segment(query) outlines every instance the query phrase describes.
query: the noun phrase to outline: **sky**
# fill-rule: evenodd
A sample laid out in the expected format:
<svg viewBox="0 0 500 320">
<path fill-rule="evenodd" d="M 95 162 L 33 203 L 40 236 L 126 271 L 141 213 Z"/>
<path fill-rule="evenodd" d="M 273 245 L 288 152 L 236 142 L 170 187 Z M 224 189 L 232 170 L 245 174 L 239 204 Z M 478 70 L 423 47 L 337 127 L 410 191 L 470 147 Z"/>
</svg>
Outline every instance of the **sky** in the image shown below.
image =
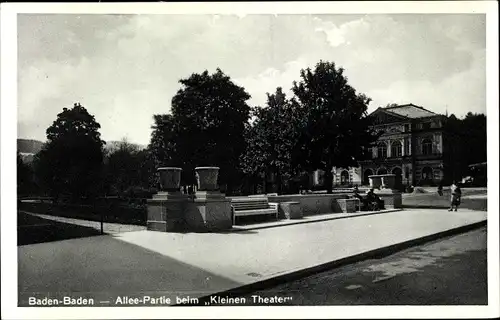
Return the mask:
<svg viewBox="0 0 500 320">
<path fill-rule="evenodd" d="M 290 98 L 293 80 L 300 81 L 300 70 L 314 65 L 320 60 L 332 61 L 344 69 L 349 82 L 357 91 L 371 98 L 369 112 L 391 103 L 413 103 L 438 113 L 453 113 L 460 117 L 469 112 L 486 113 L 486 18 L 484 14 L 308 15 L 304 14 L 288 15 L 137 15 L 19 14 L 18 19 L 18 137 L 45 141 L 45 132 L 64 107 L 72 107 L 75 102 L 81 103 L 100 122 L 102 138 L 107 141 L 126 139 L 131 142 L 145 145 L 149 143 L 154 114 L 169 113 L 172 98 L 181 87 L 179 80 L 207 70 L 212 74 L 218 67 L 251 95 L 248 105 L 264 107 L 267 92 L 271 93 L 281 86 Z"/>
</svg>

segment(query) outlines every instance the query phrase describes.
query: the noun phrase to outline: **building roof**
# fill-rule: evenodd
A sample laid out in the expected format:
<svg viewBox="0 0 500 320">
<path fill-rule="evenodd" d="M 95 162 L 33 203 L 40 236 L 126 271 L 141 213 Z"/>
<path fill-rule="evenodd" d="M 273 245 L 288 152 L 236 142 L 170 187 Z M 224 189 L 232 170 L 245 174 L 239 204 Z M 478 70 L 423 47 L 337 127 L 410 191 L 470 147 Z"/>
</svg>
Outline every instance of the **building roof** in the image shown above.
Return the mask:
<svg viewBox="0 0 500 320">
<path fill-rule="evenodd" d="M 410 103 L 411 104 L 400 105 L 381 108 L 385 111 L 409 118 L 420 118 L 434 116 L 439 115 L 422 107 L 414 105 Z"/>
</svg>

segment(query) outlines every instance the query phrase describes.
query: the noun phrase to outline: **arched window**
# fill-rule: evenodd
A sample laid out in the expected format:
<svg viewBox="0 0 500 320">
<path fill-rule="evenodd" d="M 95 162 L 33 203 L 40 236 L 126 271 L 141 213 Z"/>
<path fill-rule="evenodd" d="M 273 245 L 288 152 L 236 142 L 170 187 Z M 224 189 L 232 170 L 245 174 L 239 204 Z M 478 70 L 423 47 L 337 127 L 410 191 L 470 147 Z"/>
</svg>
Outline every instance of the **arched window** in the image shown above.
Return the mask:
<svg viewBox="0 0 500 320">
<path fill-rule="evenodd" d="M 349 174 L 347 170 L 343 170 L 341 173 L 341 185 L 347 185 L 349 182 Z"/>
<path fill-rule="evenodd" d="M 394 141 L 391 145 L 391 157 L 401 157 L 402 155 L 402 145 L 400 141 Z"/>
<path fill-rule="evenodd" d="M 363 183 L 364 185 L 368 185 L 369 183 L 369 176 L 372 175 L 373 175 L 373 171 L 370 169 L 366 169 L 364 173 L 363 179 Z"/>
<path fill-rule="evenodd" d="M 432 153 L 432 141 L 429 139 L 423 139 L 422 142 L 422 154 L 425 155 L 431 155 Z"/>
<path fill-rule="evenodd" d="M 387 156 L 387 146 L 384 142 L 380 142 L 377 147 L 377 152 L 378 158 L 386 158 Z"/>
</svg>

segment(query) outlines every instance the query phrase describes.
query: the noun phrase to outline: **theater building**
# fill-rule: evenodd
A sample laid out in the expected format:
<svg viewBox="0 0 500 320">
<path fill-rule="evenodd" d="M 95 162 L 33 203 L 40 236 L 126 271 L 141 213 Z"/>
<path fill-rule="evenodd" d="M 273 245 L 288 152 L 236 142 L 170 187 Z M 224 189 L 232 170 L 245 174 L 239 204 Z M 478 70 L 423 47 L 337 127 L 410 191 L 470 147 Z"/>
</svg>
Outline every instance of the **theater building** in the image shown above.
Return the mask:
<svg viewBox="0 0 500 320">
<path fill-rule="evenodd" d="M 360 162 L 357 168 L 333 168 L 333 185 L 337 187 L 357 185 L 369 185 L 369 175 L 392 173 L 396 175 L 396 183 L 401 186 L 408 185 L 436 185 L 441 182 L 449 183 L 454 179 L 461 179 L 460 160 L 458 156 L 459 140 L 453 135 L 446 132 L 446 116 L 438 114 L 424 108 L 411 104 L 397 105 L 377 109 L 369 115 L 373 120 L 373 129 L 383 132 L 379 139 L 371 148 L 370 152 L 371 158 Z M 315 183 L 321 181 L 316 172 L 314 176 Z"/>
</svg>

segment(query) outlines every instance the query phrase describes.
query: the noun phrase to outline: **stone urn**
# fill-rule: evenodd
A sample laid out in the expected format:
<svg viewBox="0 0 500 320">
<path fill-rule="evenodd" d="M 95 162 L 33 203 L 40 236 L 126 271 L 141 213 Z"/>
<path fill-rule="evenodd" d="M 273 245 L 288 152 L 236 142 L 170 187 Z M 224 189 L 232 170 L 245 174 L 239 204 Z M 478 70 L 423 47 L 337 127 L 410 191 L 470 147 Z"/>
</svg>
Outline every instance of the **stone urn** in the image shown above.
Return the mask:
<svg viewBox="0 0 500 320">
<path fill-rule="evenodd" d="M 379 189 L 382 184 L 382 180 L 380 175 L 370 175 L 369 178 L 370 188 Z"/>
<path fill-rule="evenodd" d="M 179 191 L 180 186 L 181 174 L 182 169 L 177 167 L 161 167 L 157 169 L 160 177 L 160 191 L 168 191 L 172 192 L 175 191 Z"/>
<path fill-rule="evenodd" d="M 218 189 L 217 184 L 219 169 L 219 167 L 195 167 L 197 184 L 199 191 L 214 191 Z"/>
<path fill-rule="evenodd" d="M 381 182 L 382 180 L 381 187 L 383 189 L 394 189 L 395 185 L 395 174 L 384 174 L 386 175 L 381 175 Z"/>
</svg>

